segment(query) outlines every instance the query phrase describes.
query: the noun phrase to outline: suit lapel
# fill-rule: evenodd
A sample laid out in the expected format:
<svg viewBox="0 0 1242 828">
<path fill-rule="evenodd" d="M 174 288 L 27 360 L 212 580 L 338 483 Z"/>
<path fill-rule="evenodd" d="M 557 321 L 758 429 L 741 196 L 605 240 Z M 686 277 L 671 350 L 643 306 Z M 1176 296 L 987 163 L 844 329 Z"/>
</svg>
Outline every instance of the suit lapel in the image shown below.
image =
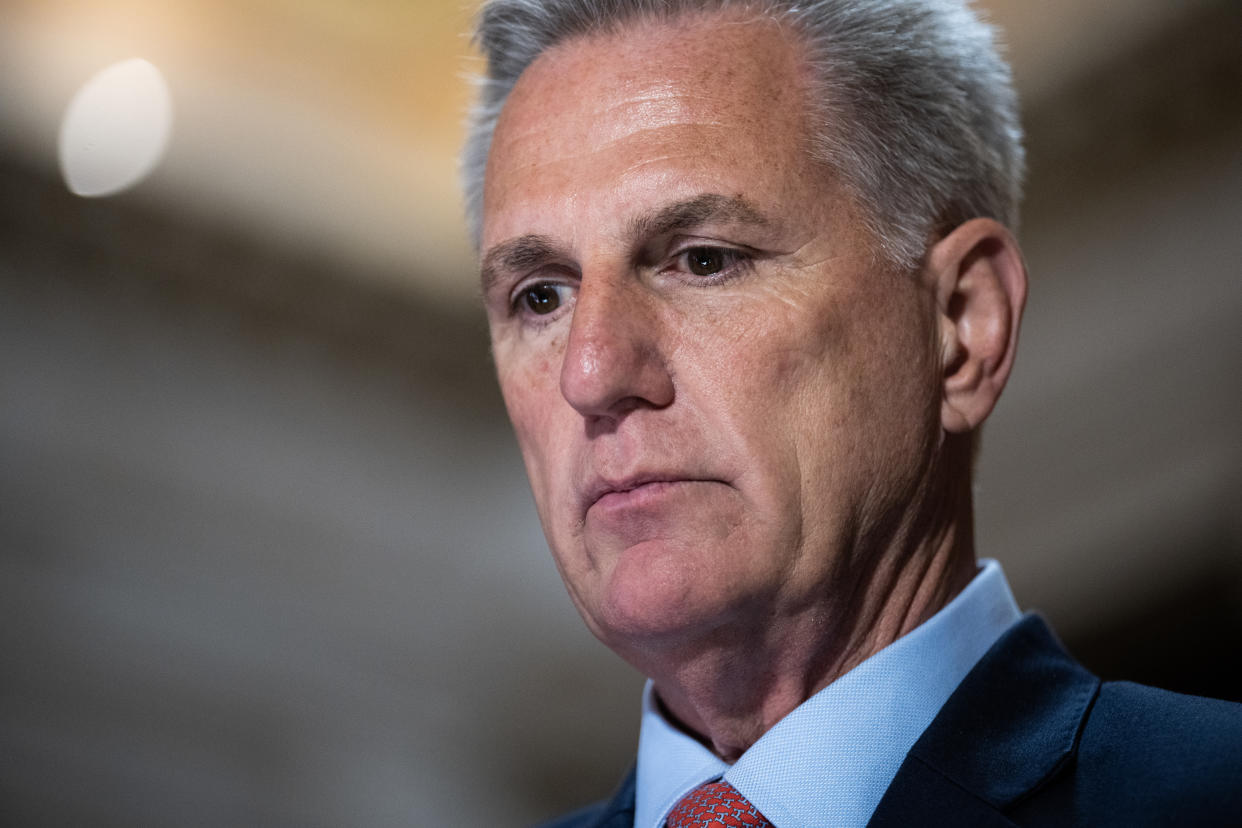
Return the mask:
<svg viewBox="0 0 1242 828">
<path fill-rule="evenodd" d="M 1042 620 L 1030 614 L 1000 638 L 956 690 L 906 758 L 870 821 L 870 826 L 949 825 L 1012 826 L 1004 814 L 1049 782 L 1073 757 L 1083 723 L 1099 689 L 1099 680 L 1071 659 Z"/>
<path fill-rule="evenodd" d="M 976 828 L 1014 828 L 1015 824 L 992 805 L 960 787 L 934 769 L 912 757 L 908 757 L 868 823 L 873 828 L 907 828 L 912 825 L 927 828 L 970 825 Z"/>
</svg>

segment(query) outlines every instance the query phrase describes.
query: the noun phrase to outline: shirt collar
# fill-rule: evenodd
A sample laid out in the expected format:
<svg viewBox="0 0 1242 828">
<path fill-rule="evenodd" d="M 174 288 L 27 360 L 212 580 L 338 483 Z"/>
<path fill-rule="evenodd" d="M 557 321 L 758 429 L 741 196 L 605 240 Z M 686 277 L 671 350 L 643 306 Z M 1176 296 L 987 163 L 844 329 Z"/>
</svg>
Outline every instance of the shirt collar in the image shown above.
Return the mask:
<svg viewBox="0 0 1242 828">
<path fill-rule="evenodd" d="M 910 749 L 963 678 L 1005 630 L 1021 616 L 998 562 L 985 560 L 971 583 L 932 618 L 854 668 L 798 707 L 767 732 L 731 766 L 667 721 L 659 710 L 650 680 L 645 688 L 638 754 L 635 828 L 659 828 L 674 803 L 698 785 L 723 776 L 779 828 L 822 825 L 864 826 Z"/>
</svg>

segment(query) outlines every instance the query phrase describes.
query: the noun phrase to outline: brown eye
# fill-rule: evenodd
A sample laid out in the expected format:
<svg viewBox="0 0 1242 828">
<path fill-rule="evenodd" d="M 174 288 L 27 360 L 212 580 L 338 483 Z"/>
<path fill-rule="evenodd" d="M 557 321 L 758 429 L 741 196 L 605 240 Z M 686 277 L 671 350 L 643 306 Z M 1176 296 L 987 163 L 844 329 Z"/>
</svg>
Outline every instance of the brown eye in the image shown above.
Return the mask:
<svg viewBox="0 0 1242 828">
<path fill-rule="evenodd" d="M 560 306 L 561 300 L 560 295 L 555 285 L 545 283 L 533 285 L 523 291 L 523 298 L 528 308 L 534 313 L 540 315 L 545 315 L 553 312 Z"/>
<path fill-rule="evenodd" d="M 692 248 L 686 252 L 688 269 L 693 274 L 699 276 L 707 276 L 716 274 L 723 270 L 726 264 L 724 251 L 714 248 Z"/>
</svg>

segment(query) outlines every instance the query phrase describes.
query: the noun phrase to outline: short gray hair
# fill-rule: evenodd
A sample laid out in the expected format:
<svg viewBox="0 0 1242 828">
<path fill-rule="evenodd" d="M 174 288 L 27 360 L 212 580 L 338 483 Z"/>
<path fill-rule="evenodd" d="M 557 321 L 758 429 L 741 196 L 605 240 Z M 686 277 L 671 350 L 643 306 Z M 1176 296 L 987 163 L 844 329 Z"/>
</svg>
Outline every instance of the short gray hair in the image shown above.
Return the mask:
<svg viewBox="0 0 1242 828">
<path fill-rule="evenodd" d="M 518 77 L 544 50 L 574 37 L 616 30 L 638 19 L 671 19 L 688 13 L 735 8 L 753 10 L 786 23 L 802 36 L 813 77 L 813 155 L 829 166 L 862 205 L 867 222 L 889 260 L 902 267 L 917 267 L 930 241 L 970 218 L 986 215 L 1016 229 L 1024 168 L 1022 139 L 1010 69 L 998 53 L 993 31 L 963 0 L 569 0 L 488 0 L 479 12 L 475 40 L 487 60 L 461 161 L 468 223 L 477 246 L 480 238 L 485 167 L 497 119 Z"/>
</svg>

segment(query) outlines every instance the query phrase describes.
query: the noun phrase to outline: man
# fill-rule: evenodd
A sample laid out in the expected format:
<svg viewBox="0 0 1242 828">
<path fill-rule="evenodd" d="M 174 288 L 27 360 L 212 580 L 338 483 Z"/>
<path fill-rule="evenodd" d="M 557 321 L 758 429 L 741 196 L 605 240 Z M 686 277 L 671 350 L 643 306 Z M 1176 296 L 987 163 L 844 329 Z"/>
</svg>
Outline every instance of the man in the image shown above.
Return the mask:
<svg viewBox="0 0 1242 828">
<path fill-rule="evenodd" d="M 610 801 L 567 818 L 564 825 L 706 826 L 718 808 L 759 825 L 1238 824 L 1242 819 L 1242 717 L 1234 706 L 1097 680 L 1067 657 L 1038 618 L 1021 618 L 996 563 L 975 563 L 970 480 L 975 437 L 1003 389 L 1013 363 L 1027 276 L 1014 236 L 1023 159 L 1009 75 L 984 28 L 963 5 L 939 0 L 823 0 L 808 3 L 621 0 L 496 0 L 483 8 L 478 35 L 489 66 L 464 163 L 469 207 L 480 244 L 482 283 L 498 374 L 552 552 L 577 609 L 600 640 L 648 676 L 636 768 Z"/>
</svg>

